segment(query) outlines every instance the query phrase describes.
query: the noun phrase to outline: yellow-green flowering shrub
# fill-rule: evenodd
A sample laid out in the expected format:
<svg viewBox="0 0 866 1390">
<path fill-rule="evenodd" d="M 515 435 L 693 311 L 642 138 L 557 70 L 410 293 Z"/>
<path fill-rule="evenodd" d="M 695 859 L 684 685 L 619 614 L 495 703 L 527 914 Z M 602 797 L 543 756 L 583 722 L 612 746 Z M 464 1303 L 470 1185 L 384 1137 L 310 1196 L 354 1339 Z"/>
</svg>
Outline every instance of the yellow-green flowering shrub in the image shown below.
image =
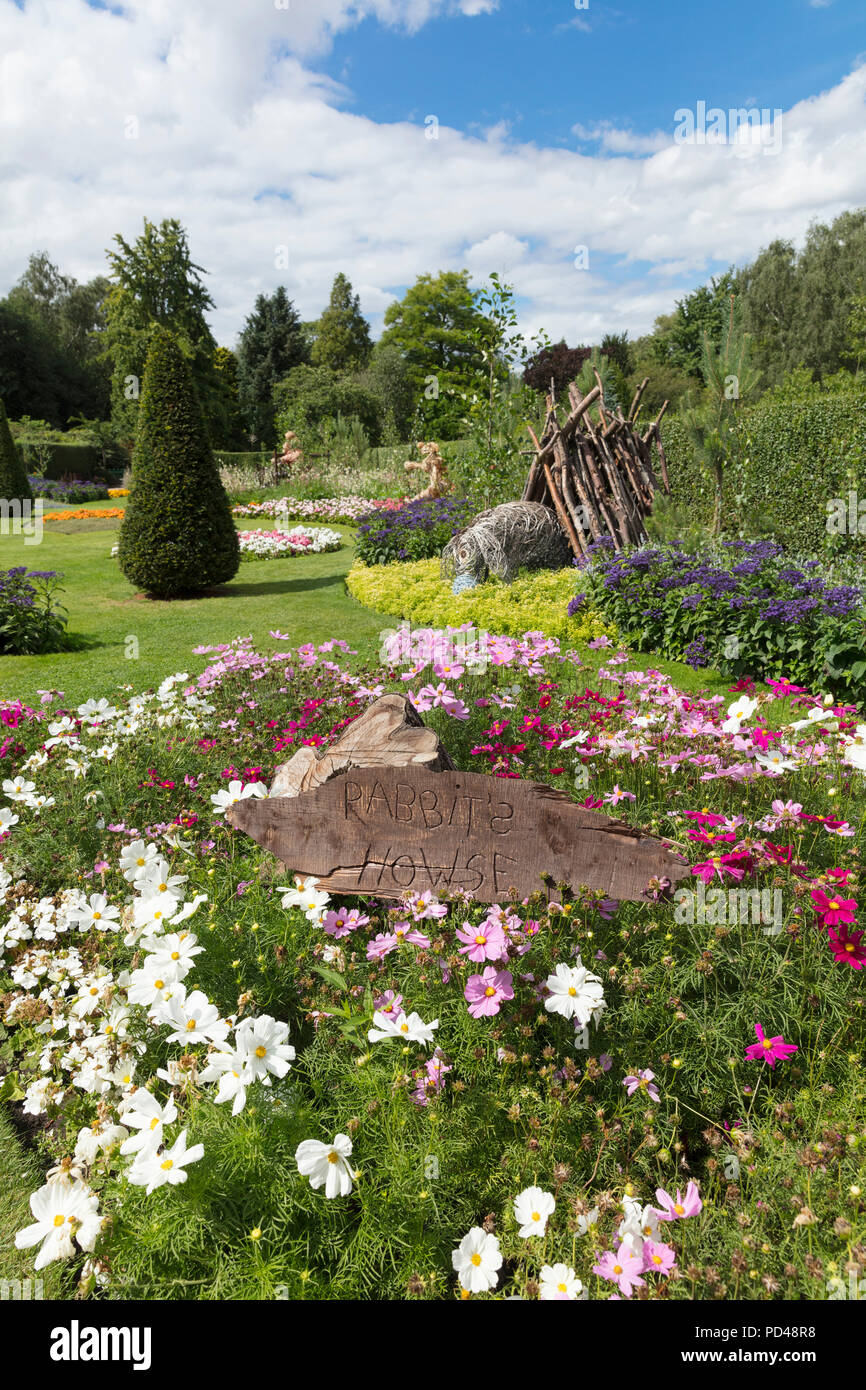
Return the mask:
<svg viewBox="0 0 866 1390">
<path fill-rule="evenodd" d="M 441 581 L 439 558 L 408 563 L 371 566 L 356 563 L 347 577 L 348 591 L 363 605 L 419 623 L 440 626 L 470 623 L 483 630 L 514 636 L 536 630 L 569 643 L 587 642 L 605 634 L 616 639 L 617 627 L 587 606 L 571 618 L 566 609 L 575 594 L 574 570 L 542 571 L 520 576 L 510 585 L 494 579 L 454 596 L 448 583 Z"/>
</svg>

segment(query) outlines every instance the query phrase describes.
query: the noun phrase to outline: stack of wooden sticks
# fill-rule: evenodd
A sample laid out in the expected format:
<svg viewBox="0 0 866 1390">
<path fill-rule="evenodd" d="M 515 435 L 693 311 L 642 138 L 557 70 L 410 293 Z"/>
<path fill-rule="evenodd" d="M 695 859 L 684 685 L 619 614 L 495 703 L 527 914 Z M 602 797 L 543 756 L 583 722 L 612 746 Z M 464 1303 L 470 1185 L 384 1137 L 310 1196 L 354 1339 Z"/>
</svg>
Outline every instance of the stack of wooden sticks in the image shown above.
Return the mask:
<svg viewBox="0 0 866 1390">
<path fill-rule="evenodd" d="M 642 434 L 637 426 L 641 397 L 650 379 L 641 382 L 627 415 L 605 409 L 602 383 L 596 372 L 597 385 L 584 397 L 574 383 L 568 388 L 572 411 L 563 425 L 558 424 L 553 388 L 547 398 L 548 412 L 540 441 L 530 427 L 536 451 L 522 499 L 554 507 L 578 559 L 585 555 L 590 542 L 609 534 L 617 551 L 646 541 L 645 518 L 651 511 L 657 484 L 653 463 L 653 444 L 658 450 L 662 491 L 670 493 L 667 466 L 659 426 L 668 404 L 665 400 L 657 417 Z M 595 420 L 589 413 L 595 407 Z"/>
</svg>

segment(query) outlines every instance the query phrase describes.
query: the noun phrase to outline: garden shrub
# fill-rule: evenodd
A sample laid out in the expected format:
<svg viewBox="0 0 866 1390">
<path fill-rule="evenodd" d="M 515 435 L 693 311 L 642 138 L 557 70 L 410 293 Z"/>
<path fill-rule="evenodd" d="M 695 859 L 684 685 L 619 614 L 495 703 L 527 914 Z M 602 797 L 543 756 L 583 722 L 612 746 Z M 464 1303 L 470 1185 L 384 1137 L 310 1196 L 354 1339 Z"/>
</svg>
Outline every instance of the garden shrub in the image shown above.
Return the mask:
<svg viewBox="0 0 866 1390">
<path fill-rule="evenodd" d="M 528 631 L 541 631 L 547 636 L 573 643 L 587 642 L 604 635 L 616 639 L 616 626 L 585 604 L 575 616 L 568 613 L 567 605 L 574 592 L 574 576 L 572 570 L 544 571 L 520 576 L 509 585 L 493 579 L 456 595 L 440 576 L 438 558 L 415 562 L 368 567 L 356 563 L 347 577 L 348 592 L 366 606 L 433 627 L 470 623 L 477 628 L 519 637 Z"/>
<path fill-rule="evenodd" d="M 745 542 L 738 539 L 693 554 L 676 545 L 613 554 L 611 542 L 595 544 L 579 585 L 590 602 L 616 623 L 623 636 L 638 650 L 657 650 L 696 667 L 711 666 L 736 676 L 784 677 L 809 687 L 829 688 L 842 695 L 866 694 L 866 625 L 862 589 L 851 585 L 834 585 L 822 576 L 818 560 L 807 560 L 798 568 L 773 541 Z"/>
<path fill-rule="evenodd" d="M 821 391 L 816 387 L 797 395 L 773 390 L 742 412 L 743 458 L 728 465 L 723 486 L 722 531 L 730 535 L 769 535 L 784 545 L 831 555 L 866 549 L 866 516 L 859 536 L 827 534 L 828 503 L 859 489 L 861 499 L 866 501 L 866 390 L 852 386 L 848 391 Z M 683 421 L 676 416 L 662 423 L 662 436 L 668 460 L 673 499 L 709 526 L 713 510 L 713 481 L 694 457 Z"/>
<path fill-rule="evenodd" d="M 203 417 L 189 367 L 174 337 L 162 328 L 153 334 L 146 365 L 133 463 L 132 487 L 119 539 L 119 565 L 129 581 L 155 597 L 166 598 L 198 592 L 229 580 L 237 571 L 240 560 L 238 541 L 227 497 L 213 457 Z"/>
<path fill-rule="evenodd" d="M 0 498 L 7 501 L 20 500 L 32 500 L 32 493 L 24 465 L 12 437 L 2 400 L 0 400 Z"/>
<path fill-rule="evenodd" d="M 295 368 L 274 389 L 277 438 L 282 440 L 285 431 L 292 430 L 297 434 L 306 453 L 316 452 L 321 443 L 320 435 L 322 427 L 339 416 L 356 416 L 363 428 L 371 445 L 381 444 L 384 412 L 382 399 L 372 391 L 361 385 L 350 375 L 340 375 L 326 367 L 315 367 L 304 364 Z"/>
<path fill-rule="evenodd" d="M 373 512 L 358 528 L 357 553 L 360 560 L 366 565 L 386 565 L 396 561 L 427 559 L 439 555 L 448 540 L 469 523 L 476 510 L 475 505 L 465 498 L 448 497 L 431 501 L 411 502 L 398 509 Z"/>
<path fill-rule="evenodd" d="M 57 598 L 61 576 L 54 572 L 27 571 L 26 565 L 0 572 L 0 654 L 35 654 L 60 651 L 65 648 L 66 611 Z"/>
</svg>

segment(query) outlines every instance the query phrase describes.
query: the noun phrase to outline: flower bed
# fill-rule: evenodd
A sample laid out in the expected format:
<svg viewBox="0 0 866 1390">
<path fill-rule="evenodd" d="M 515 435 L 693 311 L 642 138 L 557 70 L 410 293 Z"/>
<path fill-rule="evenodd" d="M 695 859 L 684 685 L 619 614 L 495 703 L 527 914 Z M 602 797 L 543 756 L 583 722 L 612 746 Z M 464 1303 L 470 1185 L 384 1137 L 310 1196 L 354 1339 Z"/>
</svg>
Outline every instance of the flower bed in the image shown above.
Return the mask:
<svg viewBox="0 0 866 1390">
<path fill-rule="evenodd" d="M 6 703 L 0 889 L 1 1095 L 45 1127 L 39 1140 L 48 1172 L 16 1244 L 34 1251 L 36 1268 L 62 1259 L 69 1292 L 198 1297 L 416 1299 L 514 1295 L 526 1298 L 799 1299 L 846 1296 L 843 1272 L 866 1238 L 864 1207 L 862 933 L 857 927 L 866 735 L 849 710 L 782 686 L 758 698 L 691 700 L 614 649 L 587 689 L 578 656 L 539 634 L 466 647 L 466 633 L 429 631 L 391 637 L 382 669 L 358 669 L 345 642 L 328 642 L 259 654 L 244 640 L 211 650 L 202 676 L 176 675 L 152 694 L 61 709 L 51 691 L 40 711 Z M 462 767 L 552 782 L 577 799 L 671 838 L 692 864 L 691 883 L 672 902 L 662 880 L 643 904 L 617 904 L 589 891 L 482 906 L 420 889 L 393 906 L 370 895 L 337 899 L 280 871 L 256 844 L 225 825 L 225 808 L 242 796 L 263 797 L 276 765 L 302 744 L 325 745 L 387 687 L 407 691 Z"/>
<path fill-rule="evenodd" d="M 298 499 L 291 497 L 235 505 L 232 509 L 234 515 L 240 517 L 268 517 L 274 519 L 282 517 L 341 522 L 354 524 L 377 509 L 387 510 L 399 508 L 402 504 L 397 499 L 386 499 L 375 501 L 358 496 L 348 496 L 323 499 Z"/>
<path fill-rule="evenodd" d="M 408 503 L 383 515 L 370 516 L 358 527 L 357 550 L 359 560 L 368 565 L 386 565 L 397 561 L 426 559 L 439 555 L 449 539 L 470 521 L 477 511 L 477 506 L 466 498 L 449 497 L 430 501 L 420 501 Z"/>
<path fill-rule="evenodd" d="M 687 554 L 675 545 L 613 555 L 609 544 L 598 543 L 579 583 L 585 597 L 618 624 L 618 628 L 639 650 L 657 650 L 697 667 L 711 665 L 733 675 L 785 676 L 807 684 L 828 683 L 837 693 L 861 698 L 866 692 L 866 611 L 861 587 L 834 584 L 822 576 L 817 560 L 793 564 L 775 542 L 730 541 L 708 555 Z"/>
<path fill-rule="evenodd" d="M 62 576 L 53 571 L 28 571 L 25 565 L 0 572 L 0 654 L 33 654 L 62 651 L 66 644 L 66 611 L 58 597 Z"/>
<path fill-rule="evenodd" d="M 119 494 L 108 489 L 105 483 L 82 481 L 64 482 L 31 475 L 29 479 L 34 499 L 39 497 L 49 500 L 73 503 L 94 501 Z"/>
<path fill-rule="evenodd" d="M 567 603 L 574 590 L 573 570 L 543 571 L 517 578 L 510 586 L 493 579 L 454 596 L 450 585 L 441 579 L 438 558 L 409 563 L 369 566 L 355 563 L 347 576 L 348 591 L 366 606 L 424 624 L 443 625 L 460 622 L 500 633 L 519 635 L 531 630 L 539 630 L 552 637 L 575 643 L 588 642 L 602 636 L 616 637 L 616 626 L 585 605 L 575 617 L 568 610 Z"/>
<path fill-rule="evenodd" d="M 43 521 L 74 520 L 117 518 L 123 518 L 125 514 L 124 509 L 114 508 L 105 508 L 99 510 L 82 508 L 73 511 L 47 512 L 43 514 Z"/>
<path fill-rule="evenodd" d="M 338 532 L 325 528 L 308 528 L 298 526 L 290 531 L 241 530 L 238 534 L 242 558 L 260 560 L 307 553 L 318 553 L 337 550 L 343 545 L 342 537 Z"/>
</svg>

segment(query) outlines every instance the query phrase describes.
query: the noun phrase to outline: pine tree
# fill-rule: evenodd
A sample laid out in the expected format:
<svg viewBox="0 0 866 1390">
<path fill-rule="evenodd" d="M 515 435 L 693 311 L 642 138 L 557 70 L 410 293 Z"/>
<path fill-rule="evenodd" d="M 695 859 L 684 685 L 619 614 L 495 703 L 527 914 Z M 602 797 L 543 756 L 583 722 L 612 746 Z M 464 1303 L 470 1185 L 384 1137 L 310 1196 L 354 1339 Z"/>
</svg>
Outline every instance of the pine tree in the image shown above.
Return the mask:
<svg viewBox="0 0 866 1390">
<path fill-rule="evenodd" d="M 272 296 L 259 295 L 242 331 L 237 348 L 240 402 L 248 437 L 257 444 L 270 448 L 275 444 L 273 389 L 294 368 L 306 362 L 309 356 L 308 343 L 299 316 L 281 285 Z"/>
<path fill-rule="evenodd" d="M 227 497 L 216 466 L 190 368 L 173 334 L 161 327 L 153 332 L 146 362 L 133 465 L 131 494 L 120 533 L 119 558 L 121 569 L 130 582 L 154 597 L 169 598 L 197 593 L 229 580 L 237 571 L 240 559 L 238 541 Z"/>
<path fill-rule="evenodd" d="M 12 437 L 2 400 L 0 400 L 0 502 L 33 500 L 32 490 L 27 475 L 25 467 Z"/>
<path fill-rule="evenodd" d="M 311 355 L 314 365 L 328 367 L 337 372 L 358 371 L 368 364 L 372 350 L 368 323 L 361 313 L 359 296 L 353 293 L 351 282 L 340 272 L 333 283 L 329 304 L 319 320 Z"/>
</svg>

